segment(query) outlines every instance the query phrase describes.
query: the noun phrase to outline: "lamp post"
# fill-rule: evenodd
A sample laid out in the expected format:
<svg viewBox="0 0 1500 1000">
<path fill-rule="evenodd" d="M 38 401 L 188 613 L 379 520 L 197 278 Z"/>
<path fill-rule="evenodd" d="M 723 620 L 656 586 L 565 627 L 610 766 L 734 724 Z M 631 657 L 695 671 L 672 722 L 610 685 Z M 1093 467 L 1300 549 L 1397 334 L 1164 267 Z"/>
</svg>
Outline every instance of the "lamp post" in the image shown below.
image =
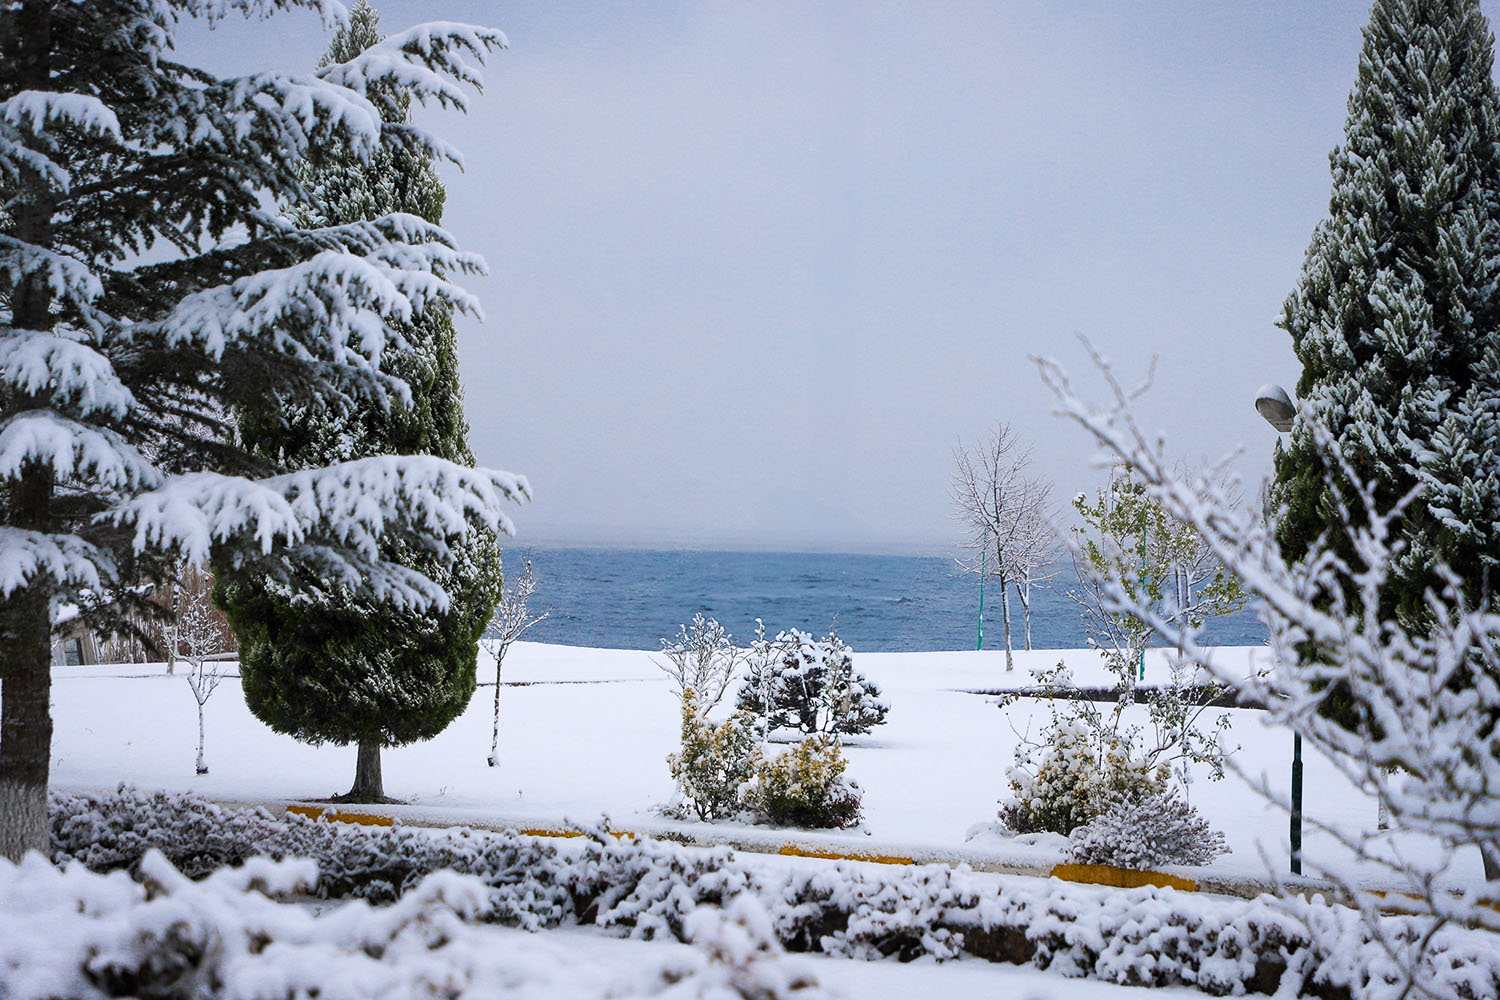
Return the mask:
<svg viewBox="0 0 1500 1000">
<path fill-rule="evenodd" d="M 1290 866 L 1292 874 L 1301 875 L 1303 780 L 1302 739 L 1300 732 L 1294 730 L 1291 783 L 1290 846 Z M 1279 434 L 1291 430 L 1296 411 L 1290 396 L 1277 384 L 1266 384 L 1258 390 L 1255 401 L 1256 410 Z"/>
</svg>

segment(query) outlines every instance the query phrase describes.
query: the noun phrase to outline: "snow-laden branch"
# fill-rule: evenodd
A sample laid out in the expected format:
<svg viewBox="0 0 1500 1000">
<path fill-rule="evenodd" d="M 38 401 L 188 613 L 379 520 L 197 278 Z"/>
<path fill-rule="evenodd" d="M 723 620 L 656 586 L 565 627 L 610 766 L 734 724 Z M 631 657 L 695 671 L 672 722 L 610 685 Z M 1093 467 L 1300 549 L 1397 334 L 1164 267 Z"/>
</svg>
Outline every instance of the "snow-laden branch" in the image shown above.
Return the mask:
<svg viewBox="0 0 1500 1000">
<path fill-rule="evenodd" d="M 305 331 L 317 331 L 315 344 L 321 345 L 322 356 L 359 367 L 378 365 L 391 322 L 406 322 L 430 303 L 441 302 L 471 313 L 479 311 L 474 297 L 432 271 L 452 266 L 478 268 L 476 259 L 436 242 L 410 246 L 391 245 L 371 250 L 368 256 L 330 250 L 287 268 L 265 271 L 184 297 L 167 317 L 138 329 L 162 334 L 169 346 L 196 345 L 216 361 L 232 343 L 259 341 L 274 350 L 304 360 L 313 360 Z"/>
<path fill-rule="evenodd" d="M 65 192 L 70 188 L 71 180 L 67 171 L 48 155 L 22 144 L 20 131 L 11 126 L 0 123 L 0 178 L 7 182 L 11 189 L 19 189 L 30 179 L 28 175 L 33 174 L 40 178 L 43 185 L 59 192 Z"/>
<path fill-rule="evenodd" d="M 51 410 L 30 410 L 21 412 L 0 423 L 0 480 L 12 481 L 20 479 L 32 462 L 47 467 L 60 479 L 81 479 L 115 491 L 130 492 L 153 488 L 161 483 L 160 473 L 134 446 L 112 430 L 79 422 Z"/>
<path fill-rule="evenodd" d="M 102 281 L 86 264 L 64 254 L 37 246 L 0 233 L 0 291 L 8 291 L 35 277 L 40 278 L 54 295 L 80 310 L 103 293 Z"/>
<path fill-rule="evenodd" d="M 192 17 L 206 19 L 210 24 L 227 18 L 232 14 L 238 14 L 248 19 L 264 19 L 279 11 L 296 7 L 312 9 L 320 15 L 325 29 L 330 31 L 348 24 L 347 8 L 338 0 L 155 0 L 158 18 L 164 19 L 173 16 L 180 11 Z"/>
<path fill-rule="evenodd" d="M 280 587 L 286 600 L 292 604 L 313 604 L 323 595 L 339 592 L 366 597 L 397 612 L 435 610 L 441 613 L 449 608 L 449 596 L 443 587 L 421 572 L 395 562 L 374 562 L 329 545 L 303 544 L 288 547 L 279 559 L 255 561 L 256 572 L 263 581 Z M 230 561 L 231 568 L 243 568 L 252 559 L 237 553 Z M 308 580 L 316 580 L 316 586 L 310 586 Z"/>
<path fill-rule="evenodd" d="M 22 131 L 37 135 L 43 133 L 49 124 L 66 124 L 87 132 L 121 141 L 120 125 L 114 111 L 96 97 L 77 93 L 33 91 L 22 91 L 0 103 L 0 120 Z"/>
<path fill-rule="evenodd" d="M 435 99 L 443 106 L 467 111 L 467 100 L 463 91 L 450 80 L 481 89 L 483 80 L 477 65 L 469 60 L 468 55 L 481 64 L 487 50 L 508 48 L 508 40 L 500 30 L 454 22 L 429 22 L 392 35 L 346 62 L 329 65 L 318 72 L 319 78 L 366 97 L 374 86 L 392 86 L 420 101 Z"/>
<path fill-rule="evenodd" d="M 120 125 L 115 113 L 97 97 L 77 93 L 32 91 L 20 91 L 0 104 L 0 174 L 17 190 L 23 187 L 29 173 L 41 178 L 45 186 L 60 194 L 66 194 L 72 185 L 69 171 L 49 155 L 57 149 L 56 138 L 49 134 L 49 126 L 68 126 L 77 131 L 121 143 Z"/>
<path fill-rule="evenodd" d="M 395 533 L 413 539 L 444 559 L 451 557 L 446 540 L 466 534 L 471 520 L 511 535 L 514 527 L 501 508 L 503 501 L 523 502 L 532 495 L 526 478 L 505 472 L 475 469 L 430 456 L 378 456 L 256 481 L 204 472 L 173 477 L 156 490 L 134 498 L 102 517 L 109 522 L 134 529 L 134 549 L 178 550 L 189 563 L 204 564 L 218 545 L 252 541 L 262 555 L 287 546 L 293 555 L 321 556 L 327 565 L 359 585 L 358 576 L 378 569 L 382 575 L 371 587 L 401 594 L 403 603 L 443 603 L 438 590 L 417 573 L 409 575 L 385 564 L 380 543 Z"/>
<path fill-rule="evenodd" d="M 73 535 L 52 534 L 0 526 L 0 597 L 7 597 L 18 589 L 31 585 L 40 577 L 50 578 L 61 587 L 101 590 L 114 573 L 114 561 L 97 547 Z"/>
<path fill-rule="evenodd" d="M 81 417 L 97 415 L 118 418 L 125 416 L 135 405 L 134 396 L 117 377 L 110 361 L 92 347 L 69 338 L 46 332 L 11 330 L 0 340 L 0 384 L 22 393 L 37 396 L 49 391 L 54 402 L 70 406 Z"/>
</svg>

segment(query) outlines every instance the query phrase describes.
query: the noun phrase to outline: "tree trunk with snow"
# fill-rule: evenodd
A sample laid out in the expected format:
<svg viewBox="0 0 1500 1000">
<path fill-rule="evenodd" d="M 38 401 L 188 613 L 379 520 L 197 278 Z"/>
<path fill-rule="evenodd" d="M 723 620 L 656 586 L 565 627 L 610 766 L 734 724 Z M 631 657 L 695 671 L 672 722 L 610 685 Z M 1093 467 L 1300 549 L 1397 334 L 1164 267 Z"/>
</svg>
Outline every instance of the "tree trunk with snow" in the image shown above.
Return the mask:
<svg viewBox="0 0 1500 1000">
<path fill-rule="evenodd" d="M 493 698 L 492 725 L 492 738 L 489 756 L 487 760 L 488 766 L 495 767 L 498 763 L 498 730 L 501 681 L 501 671 L 504 649 L 502 648 L 496 653 L 495 688 Z"/>
<path fill-rule="evenodd" d="M 47 803 L 52 725 L 50 714 L 50 620 L 41 596 L 33 592 L 20 592 L 4 604 L 4 619 L 9 636 L 0 649 L 0 857 L 17 862 L 29 850 L 48 851 Z"/>
<path fill-rule="evenodd" d="M 205 759 L 205 752 L 204 700 L 200 699 L 198 703 L 198 741 L 197 758 L 195 768 L 197 774 L 201 775 L 209 772 Z"/>
<path fill-rule="evenodd" d="M 1032 651 L 1032 630 L 1031 579 L 1028 572 L 1016 585 L 1016 593 L 1022 605 L 1023 610 L 1025 650 Z"/>
<path fill-rule="evenodd" d="M 17 861 L 28 850 L 46 851 L 49 843 L 46 812 L 52 726 L 50 714 L 51 617 L 47 595 L 34 583 L 12 592 L 0 608 L 0 627 L 7 638 L 0 646 L 0 784 L 0 856 Z M 22 5 L 11 14 L 15 33 L 1 44 L 0 58 L 12 61 L 12 75 L 19 88 L 50 91 L 51 5 L 35 3 Z M 5 526 L 37 532 L 49 531 L 54 482 L 52 471 L 43 461 L 28 461 L 12 485 Z M 51 330 L 54 295 L 45 268 L 21 275 L 10 293 L 11 322 L 17 330 Z M 34 190 L 29 197 L 17 197 L 7 205 L 13 220 L 12 235 L 23 244 L 51 246 L 55 203 L 50 191 Z M 46 411 L 51 400 L 45 387 L 39 393 L 19 392 L 6 398 L 5 417 L 29 411 Z"/>
<path fill-rule="evenodd" d="M 1009 586 L 1002 577 L 1001 584 L 1001 596 L 1004 639 L 1006 658 L 1006 672 L 1013 671 L 1013 660 L 1012 625 L 1009 598 Z"/>
<path fill-rule="evenodd" d="M 358 745 L 355 781 L 349 792 L 341 798 L 345 801 L 363 803 L 376 803 L 385 801 L 380 755 L 381 745 L 378 740 L 361 740 Z"/>
</svg>

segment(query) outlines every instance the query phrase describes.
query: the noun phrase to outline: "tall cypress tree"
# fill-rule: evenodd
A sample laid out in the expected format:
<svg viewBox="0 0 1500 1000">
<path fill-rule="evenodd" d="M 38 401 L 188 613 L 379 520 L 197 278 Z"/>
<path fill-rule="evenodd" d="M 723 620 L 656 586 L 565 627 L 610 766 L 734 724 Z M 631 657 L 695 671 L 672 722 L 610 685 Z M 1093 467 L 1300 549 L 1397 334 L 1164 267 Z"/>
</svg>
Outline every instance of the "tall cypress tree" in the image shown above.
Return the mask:
<svg viewBox="0 0 1500 1000">
<path fill-rule="evenodd" d="M 1326 537 L 1352 561 L 1344 512 L 1356 525 L 1364 522 L 1362 508 L 1347 479 L 1315 442 L 1315 424 L 1330 434 L 1355 476 L 1372 486 L 1377 509 L 1389 510 L 1409 494 L 1416 494 L 1395 525 L 1405 550 L 1392 564 L 1378 613 L 1413 632 L 1429 628 L 1423 593 L 1443 585 L 1437 567 L 1445 564 L 1459 576 L 1467 603 L 1489 602 L 1500 564 L 1500 103 L 1492 77 L 1493 41 L 1477 0 L 1376 0 L 1364 35 L 1356 86 L 1350 96 L 1344 143 L 1331 154 L 1333 185 L 1329 217 L 1315 231 L 1298 286 L 1285 303 L 1281 325 L 1290 335 L 1303 372 L 1297 388 L 1310 420 L 1299 417 L 1284 448 L 1278 450 L 1271 501 L 1284 507 L 1276 533 L 1287 559 L 1299 559 Z M 1358 605 L 1352 582 L 1344 580 L 1343 597 Z"/>
<path fill-rule="evenodd" d="M 446 612 L 395 613 L 342 586 L 308 576 L 291 585 L 223 570 L 217 595 L 239 637 L 244 694 L 251 711 L 272 728 L 312 743 L 357 744 L 356 779 L 346 799 L 376 802 L 384 797 L 379 749 L 433 737 L 465 709 L 474 690 L 478 641 L 500 596 L 501 574 L 496 534 L 480 527 L 468 534 L 449 567 L 428 554 L 389 545 L 387 557 L 433 579 L 452 599 Z M 409 404 L 336 411 L 274 396 L 240 411 L 241 434 L 264 456 L 282 468 L 296 469 L 381 454 L 427 454 L 472 466 L 450 308 L 435 302 L 399 330 L 407 344 L 383 353 L 380 369 L 411 386 Z M 438 225 L 446 194 L 425 149 L 393 146 L 364 161 L 335 146 L 316 150 L 304 171 L 305 198 L 288 213 L 299 226 L 316 230 L 406 212 Z M 322 63 L 346 62 L 380 41 L 378 11 L 361 2 L 352 9 L 348 26 L 338 32 Z M 383 94 L 386 121 L 405 122 L 410 101 L 390 89 Z"/>
</svg>

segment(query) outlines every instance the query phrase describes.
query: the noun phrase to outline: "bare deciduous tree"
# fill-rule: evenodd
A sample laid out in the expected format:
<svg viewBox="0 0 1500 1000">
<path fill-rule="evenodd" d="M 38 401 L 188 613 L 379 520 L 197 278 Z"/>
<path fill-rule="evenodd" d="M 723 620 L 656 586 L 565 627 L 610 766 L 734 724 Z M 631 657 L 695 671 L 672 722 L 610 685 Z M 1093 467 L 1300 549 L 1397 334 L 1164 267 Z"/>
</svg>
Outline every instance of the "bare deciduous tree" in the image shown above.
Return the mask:
<svg viewBox="0 0 1500 1000">
<path fill-rule="evenodd" d="M 529 553 L 523 556 L 523 572 L 519 579 L 507 580 L 503 586 L 502 599 L 493 612 L 489 626 L 481 639 L 481 645 L 495 660 L 495 678 L 492 715 L 492 740 L 487 762 L 492 768 L 498 764 L 498 727 L 502 664 L 509 647 L 535 625 L 549 617 L 551 609 L 533 615 L 527 605 L 537 590 L 537 583 Z"/>
<path fill-rule="evenodd" d="M 949 488 L 957 518 L 970 534 L 970 547 L 980 555 L 959 562 L 964 571 L 978 573 L 999 583 L 1007 670 L 1013 670 L 1013 649 L 1009 590 L 1014 585 L 1021 595 L 1026 617 L 1027 649 L 1030 645 L 1031 588 L 1054 556 L 1055 535 L 1051 526 L 1051 483 L 1029 474 L 1031 451 L 1023 448 L 1008 424 L 1001 424 L 984 444 L 967 450 L 962 444 L 955 448 L 955 471 Z"/>
<path fill-rule="evenodd" d="M 1036 479 L 1036 501 L 1023 521 L 1014 546 L 1014 559 L 1017 575 L 1013 585 L 1023 610 L 1025 649 L 1032 650 L 1032 590 L 1034 586 L 1046 586 L 1053 577 L 1052 569 L 1060 553 L 1060 542 L 1056 527 L 1057 513 L 1053 498 L 1052 483 Z"/>
<path fill-rule="evenodd" d="M 188 665 L 186 679 L 197 704 L 198 714 L 198 742 L 195 768 L 198 775 L 209 773 L 205 755 L 205 704 L 221 682 L 220 663 L 214 657 L 230 648 L 222 616 L 211 601 L 208 589 L 199 578 L 197 586 L 176 583 L 173 592 L 173 617 L 167 628 L 169 665 L 179 658 Z"/>
<path fill-rule="evenodd" d="M 700 613 L 695 615 L 689 626 L 679 626 L 678 636 L 670 640 L 663 638 L 661 652 L 667 662 L 653 661 L 672 681 L 679 701 L 689 689 L 694 692 L 701 713 L 705 715 L 719 702 L 734 676 L 736 668 L 748 652 L 735 646 L 731 637 L 719 622 Z"/>
</svg>

